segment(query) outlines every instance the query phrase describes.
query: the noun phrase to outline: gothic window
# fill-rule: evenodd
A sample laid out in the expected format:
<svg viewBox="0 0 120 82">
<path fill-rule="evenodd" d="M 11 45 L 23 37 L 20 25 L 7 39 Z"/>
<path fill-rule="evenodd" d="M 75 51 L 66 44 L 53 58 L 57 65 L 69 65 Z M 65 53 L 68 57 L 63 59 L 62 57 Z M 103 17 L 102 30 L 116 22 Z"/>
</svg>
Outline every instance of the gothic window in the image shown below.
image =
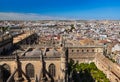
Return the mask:
<svg viewBox="0 0 120 82">
<path fill-rule="evenodd" d="M 50 64 L 49 67 L 49 72 L 52 77 L 55 77 L 55 70 L 56 72 L 55 65 L 54 64 Z"/>
<path fill-rule="evenodd" d="M 3 67 L 5 69 L 8 71 L 10 71 L 10 66 L 6 64 L 4 64 Z"/>
<path fill-rule="evenodd" d="M 116 82 L 118 82 L 118 79 L 115 79 Z"/>
<path fill-rule="evenodd" d="M 10 66 L 6 64 L 4 64 L 3 67 L 3 82 L 6 82 L 10 75 Z"/>
<path fill-rule="evenodd" d="M 28 65 L 27 63 L 26 70 L 26 75 L 31 78 L 35 77 L 34 76 L 34 66 L 33 65 L 29 63 Z"/>
</svg>

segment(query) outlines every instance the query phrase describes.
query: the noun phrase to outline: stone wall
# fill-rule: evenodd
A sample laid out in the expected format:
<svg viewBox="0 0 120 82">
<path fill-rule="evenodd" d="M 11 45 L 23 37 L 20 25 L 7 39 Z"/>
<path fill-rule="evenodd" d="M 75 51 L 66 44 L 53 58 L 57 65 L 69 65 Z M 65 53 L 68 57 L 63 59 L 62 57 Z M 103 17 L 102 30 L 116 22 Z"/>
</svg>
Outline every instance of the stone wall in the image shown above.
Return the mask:
<svg viewBox="0 0 120 82">
<path fill-rule="evenodd" d="M 34 76 L 36 76 L 36 75 L 39 76 L 40 74 L 41 69 L 42 65 L 41 61 L 38 59 L 20 59 L 21 67 L 22 71 L 26 74 L 26 70 L 25 72 L 26 68 L 26 65 L 30 63 L 34 66 L 34 70 L 35 70 Z M 54 69 L 56 69 L 55 72 L 56 72 L 55 76 L 54 78 L 53 76 L 54 80 L 58 80 L 58 78 L 60 78 L 61 71 L 61 67 L 59 66 L 61 66 L 61 62 L 60 58 L 58 59 L 45 59 L 46 67 L 47 72 L 49 72 L 49 70 L 48 69 L 50 64 L 54 64 L 56 68 Z M 0 65 L 6 64 L 9 65 L 11 74 L 15 71 L 16 66 L 16 62 L 14 60 L 16 59 L 5 59 L 7 60 L 3 59 L 5 60 L 0 59 Z M 35 77 L 34 78 L 30 78 L 31 80 L 31 82 L 35 82 Z M 25 78 L 24 82 L 28 82 L 27 81 L 24 75 L 23 74 L 24 80 Z"/>
<path fill-rule="evenodd" d="M 95 61 L 95 63 L 98 68 L 99 69 L 105 73 L 107 77 L 107 79 L 108 77 L 110 81 L 113 82 L 120 82 L 120 67 L 105 57 L 104 55 L 100 54 L 96 54 Z"/>
</svg>

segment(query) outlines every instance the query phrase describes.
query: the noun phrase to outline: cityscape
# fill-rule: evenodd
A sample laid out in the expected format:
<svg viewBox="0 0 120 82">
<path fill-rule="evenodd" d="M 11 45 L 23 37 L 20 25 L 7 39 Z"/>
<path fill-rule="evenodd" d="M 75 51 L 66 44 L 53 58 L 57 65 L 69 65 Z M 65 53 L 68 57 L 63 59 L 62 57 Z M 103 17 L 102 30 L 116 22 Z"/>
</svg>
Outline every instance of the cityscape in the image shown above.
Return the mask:
<svg viewBox="0 0 120 82">
<path fill-rule="evenodd" d="M 54 0 L 48 1 L 47 0 L 43 1 L 36 0 L 36 2 L 32 0 L 30 1 L 18 0 L 18 2 L 14 0 L 9 1 L 5 0 L 1 0 L 0 11 L 0 82 L 120 82 L 120 19 L 120 11 L 119 13 L 120 6 L 119 1 L 107 0 L 106 1 L 102 0 L 99 1 L 95 0 L 92 1 L 88 0 L 82 1 L 84 0 L 65 0 L 67 1 L 62 0 L 58 2 Z"/>
</svg>

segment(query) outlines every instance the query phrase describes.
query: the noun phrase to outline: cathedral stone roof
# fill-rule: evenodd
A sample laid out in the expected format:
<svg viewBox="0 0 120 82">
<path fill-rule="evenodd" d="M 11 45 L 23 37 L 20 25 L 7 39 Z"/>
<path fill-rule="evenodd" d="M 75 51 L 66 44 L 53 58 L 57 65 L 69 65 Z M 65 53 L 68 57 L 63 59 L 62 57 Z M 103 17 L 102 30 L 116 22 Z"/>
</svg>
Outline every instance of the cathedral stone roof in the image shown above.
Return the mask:
<svg viewBox="0 0 120 82">
<path fill-rule="evenodd" d="M 54 57 L 59 56 L 60 56 L 60 53 L 54 48 L 46 52 L 46 56 L 53 56 L 51 57 L 56 56 Z"/>
<path fill-rule="evenodd" d="M 30 51 L 25 54 L 25 56 L 34 57 L 39 57 L 42 53 L 42 51 L 38 48 L 36 48 L 32 51 Z"/>
</svg>

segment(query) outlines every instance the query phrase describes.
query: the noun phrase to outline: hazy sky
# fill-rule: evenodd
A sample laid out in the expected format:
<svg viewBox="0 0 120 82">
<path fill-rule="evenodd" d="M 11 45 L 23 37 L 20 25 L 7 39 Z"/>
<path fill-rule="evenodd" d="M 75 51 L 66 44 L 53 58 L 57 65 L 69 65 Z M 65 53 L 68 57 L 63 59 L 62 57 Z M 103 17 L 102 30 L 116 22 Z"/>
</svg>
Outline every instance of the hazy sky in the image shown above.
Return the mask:
<svg viewBox="0 0 120 82">
<path fill-rule="evenodd" d="M 7 15 L 3 15 L 3 13 L 7 13 L 9 18 L 9 13 L 16 14 L 17 12 L 17 16 L 19 14 L 23 14 L 25 15 L 30 14 L 28 15 L 36 14 L 40 16 L 44 16 L 57 17 L 69 18 L 78 19 L 120 19 L 120 0 L 0 0 L 0 17 L 6 16 Z M 2 12 L 2 15 L 1 14 Z"/>
</svg>

